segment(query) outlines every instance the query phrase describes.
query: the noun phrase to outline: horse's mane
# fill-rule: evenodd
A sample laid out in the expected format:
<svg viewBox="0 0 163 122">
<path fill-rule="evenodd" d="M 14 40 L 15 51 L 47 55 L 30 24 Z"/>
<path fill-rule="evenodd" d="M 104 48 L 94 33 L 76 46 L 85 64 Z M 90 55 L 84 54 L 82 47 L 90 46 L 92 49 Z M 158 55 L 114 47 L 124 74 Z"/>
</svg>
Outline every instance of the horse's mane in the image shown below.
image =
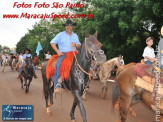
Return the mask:
<svg viewBox="0 0 163 122">
<path fill-rule="evenodd" d="M 106 63 L 110 63 L 109 64 L 115 61 L 117 61 L 117 58 L 119 57 L 114 57 L 116 58 L 113 58 L 107 61 Z"/>
</svg>

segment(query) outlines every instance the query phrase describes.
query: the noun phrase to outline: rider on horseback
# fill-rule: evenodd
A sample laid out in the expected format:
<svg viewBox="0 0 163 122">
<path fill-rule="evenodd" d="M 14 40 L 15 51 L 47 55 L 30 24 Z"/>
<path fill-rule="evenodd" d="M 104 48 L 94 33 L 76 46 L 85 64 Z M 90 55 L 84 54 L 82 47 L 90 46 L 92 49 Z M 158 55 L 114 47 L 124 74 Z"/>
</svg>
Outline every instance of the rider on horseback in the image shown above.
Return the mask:
<svg viewBox="0 0 163 122">
<path fill-rule="evenodd" d="M 17 65 L 16 63 L 16 67 L 17 69 L 19 64 L 22 60 L 23 62 L 23 55 L 22 51 L 19 55 Z"/>
<path fill-rule="evenodd" d="M 26 48 L 28 49 L 25 49 L 25 54 L 23 56 L 23 60 L 24 60 L 28 57 L 32 58 L 32 54 L 31 56 L 30 51 L 31 53 L 30 49 Z M 25 61 L 24 61 L 20 68 L 18 78 L 17 76 L 18 79 L 21 78 L 21 73 L 23 68 L 25 64 Z M 34 65 L 32 63 L 34 74 L 34 78 L 38 78 L 38 76 L 36 74 Z"/>
<path fill-rule="evenodd" d="M 154 49 L 152 47 L 154 38 L 152 37 L 148 37 L 146 40 L 147 47 L 144 49 L 143 55 L 145 63 L 146 64 L 150 65 L 151 67 L 152 65 L 152 63 L 158 60 L 155 58 L 155 56 Z"/>
<path fill-rule="evenodd" d="M 68 52 L 72 51 L 72 47 L 75 48 L 80 48 L 81 44 L 79 41 L 77 34 L 72 31 L 73 30 L 73 26 L 76 26 L 76 23 L 72 23 L 72 21 L 71 20 L 67 20 L 66 22 L 67 23 L 62 25 L 65 27 L 66 31 L 61 32 L 54 37 L 51 41 L 51 43 L 50 41 L 52 47 L 58 55 L 59 56 L 57 61 L 54 77 L 54 89 L 55 89 L 54 91 L 55 93 L 60 92 L 60 86 L 58 84 L 58 80 L 60 76 L 59 72 L 61 63 L 62 61 L 65 57 L 67 52 Z M 56 46 L 57 43 L 59 48 L 59 50 Z"/>
</svg>

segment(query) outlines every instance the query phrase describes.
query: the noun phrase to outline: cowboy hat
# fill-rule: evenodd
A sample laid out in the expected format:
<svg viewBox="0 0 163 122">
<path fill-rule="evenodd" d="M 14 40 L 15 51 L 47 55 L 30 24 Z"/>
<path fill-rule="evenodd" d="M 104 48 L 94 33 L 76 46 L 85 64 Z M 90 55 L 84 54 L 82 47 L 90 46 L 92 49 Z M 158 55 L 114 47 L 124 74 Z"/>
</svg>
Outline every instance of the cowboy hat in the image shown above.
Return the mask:
<svg viewBox="0 0 163 122">
<path fill-rule="evenodd" d="M 28 48 L 27 47 L 24 51 L 24 54 L 26 50 L 27 51 L 30 53 L 32 51 Z"/>
<path fill-rule="evenodd" d="M 77 25 L 77 23 L 73 23 L 71 20 L 67 20 L 65 24 L 61 24 L 64 26 L 72 25 L 75 26 Z"/>
<path fill-rule="evenodd" d="M 163 27 L 162 25 L 161 32 L 162 37 L 163 35 Z"/>
</svg>

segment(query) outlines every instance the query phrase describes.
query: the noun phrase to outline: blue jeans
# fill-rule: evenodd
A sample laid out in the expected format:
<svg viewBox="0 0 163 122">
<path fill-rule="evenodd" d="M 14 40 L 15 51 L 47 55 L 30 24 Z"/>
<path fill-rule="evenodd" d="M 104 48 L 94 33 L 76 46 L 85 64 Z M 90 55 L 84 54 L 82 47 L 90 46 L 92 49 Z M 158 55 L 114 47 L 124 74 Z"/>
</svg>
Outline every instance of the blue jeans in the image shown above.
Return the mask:
<svg viewBox="0 0 163 122">
<path fill-rule="evenodd" d="M 152 66 L 152 63 L 154 62 L 149 61 L 145 61 L 145 64 L 147 64 L 151 66 Z"/>
<path fill-rule="evenodd" d="M 162 70 L 163 72 L 163 65 L 160 66 L 160 67 Z"/>
<path fill-rule="evenodd" d="M 65 52 L 64 55 L 58 57 L 56 67 L 55 65 L 56 70 L 55 68 L 54 81 L 54 88 L 59 88 L 61 87 L 56 84 L 58 84 L 58 80 L 60 76 L 60 67 L 63 59 L 65 58 L 66 54 Z"/>
<path fill-rule="evenodd" d="M 20 68 L 19 73 L 20 74 L 25 64 L 25 63 L 24 61 Z M 32 63 L 33 69 L 34 73 L 35 72 L 35 68 L 33 64 Z"/>
</svg>

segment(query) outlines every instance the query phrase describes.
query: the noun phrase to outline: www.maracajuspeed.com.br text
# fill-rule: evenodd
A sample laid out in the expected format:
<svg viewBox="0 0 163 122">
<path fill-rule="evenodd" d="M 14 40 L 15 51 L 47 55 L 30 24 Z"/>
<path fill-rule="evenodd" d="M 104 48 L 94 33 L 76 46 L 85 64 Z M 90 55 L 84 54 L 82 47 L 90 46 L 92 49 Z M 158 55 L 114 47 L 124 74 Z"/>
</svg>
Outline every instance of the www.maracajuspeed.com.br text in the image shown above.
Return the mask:
<svg viewBox="0 0 163 122">
<path fill-rule="evenodd" d="M 32 19 L 41 19 L 43 20 L 48 19 L 52 19 L 54 20 L 56 18 L 65 18 L 63 19 L 72 18 L 93 18 L 94 14 L 91 14 L 90 11 L 87 15 L 85 14 L 71 14 L 70 16 L 69 12 L 66 14 L 57 14 L 53 13 L 49 14 L 46 13 L 42 14 L 32 14 L 28 13 L 14 14 L 3 14 L 3 18 L 6 19 L 4 18 L 9 19 L 17 19 L 21 18 Z"/>
</svg>

